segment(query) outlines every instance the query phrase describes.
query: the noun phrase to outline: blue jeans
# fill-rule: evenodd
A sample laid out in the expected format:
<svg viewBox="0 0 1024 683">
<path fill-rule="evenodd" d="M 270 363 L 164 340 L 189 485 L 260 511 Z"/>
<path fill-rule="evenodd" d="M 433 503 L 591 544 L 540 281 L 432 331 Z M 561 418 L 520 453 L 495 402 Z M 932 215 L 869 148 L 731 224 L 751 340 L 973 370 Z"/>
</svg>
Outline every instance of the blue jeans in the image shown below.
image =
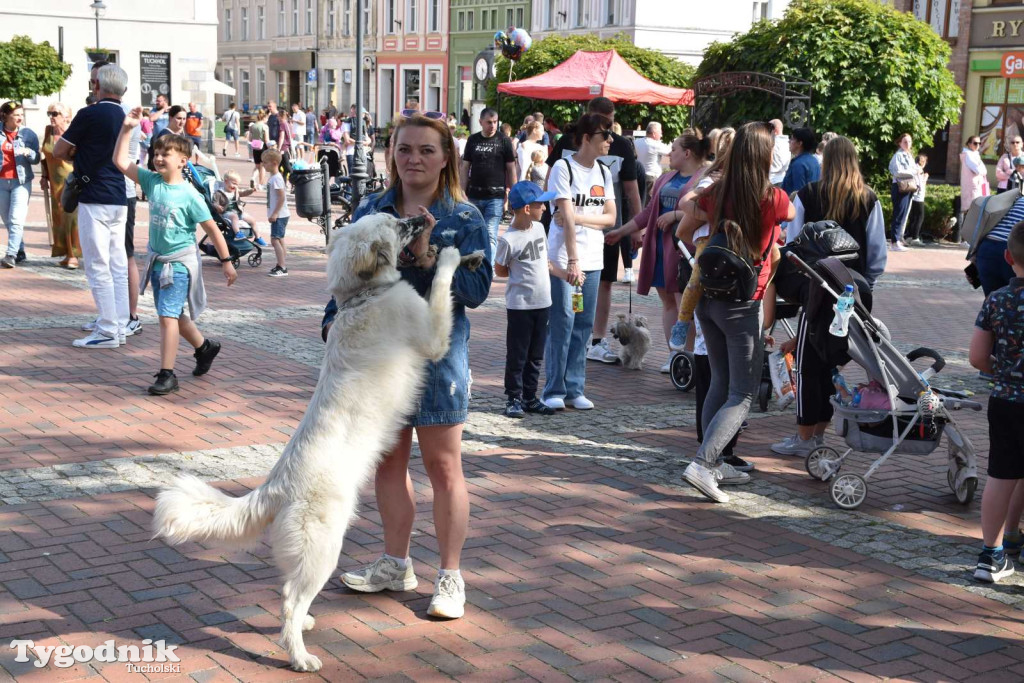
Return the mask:
<svg viewBox="0 0 1024 683">
<path fill-rule="evenodd" d="M 552 305 L 550 309 L 548 338 L 545 350 L 545 367 L 546 383 L 541 396 L 545 399 L 555 398 L 572 399 L 584 395 L 586 362 L 586 355 L 593 328 L 601 270 L 586 271 L 583 287 L 584 311 L 574 315 L 572 308 L 572 286 L 562 279 L 550 275 Z"/>
<path fill-rule="evenodd" d="M 982 286 L 983 291 L 986 296 L 996 290 L 1006 286 L 1015 275 L 1011 266 L 1006 263 L 1004 254 L 1007 247 L 1007 242 L 1002 240 L 984 239 L 978 246 L 975 255 L 975 263 Z"/>
<path fill-rule="evenodd" d="M 31 187 L 31 183 L 19 183 L 17 179 L 1 179 L 0 184 L 0 217 L 8 231 L 7 256 L 16 256 L 22 245 L 24 224 L 27 214 Z"/>
<path fill-rule="evenodd" d="M 891 185 L 891 197 L 893 209 L 891 224 L 891 239 L 893 243 L 903 240 L 905 230 L 913 196 L 913 192 L 905 194 L 898 192 L 898 183 L 894 182 Z"/>
<path fill-rule="evenodd" d="M 488 260 L 492 262 L 495 254 L 500 222 L 504 208 L 504 199 L 500 198 L 493 199 L 469 199 L 469 202 L 478 208 L 487 226 L 490 240 L 490 251 L 487 256 Z"/>
</svg>

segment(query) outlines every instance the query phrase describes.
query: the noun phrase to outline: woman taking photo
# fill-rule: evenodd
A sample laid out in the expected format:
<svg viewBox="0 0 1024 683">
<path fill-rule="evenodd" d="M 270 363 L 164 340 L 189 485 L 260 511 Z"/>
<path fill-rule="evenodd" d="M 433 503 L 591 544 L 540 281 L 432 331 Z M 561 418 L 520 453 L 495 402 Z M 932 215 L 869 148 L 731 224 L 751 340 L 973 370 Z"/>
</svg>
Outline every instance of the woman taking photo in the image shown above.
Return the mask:
<svg viewBox="0 0 1024 683">
<path fill-rule="evenodd" d="M 46 127 L 43 140 L 40 185 L 45 194 L 49 189 L 49 199 L 51 206 L 53 241 L 51 257 L 63 257 L 58 265 L 70 269 L 76 269 L 81 255 L 81 249 L 78 236 L 77 211 L 67 214 L 63 210 L 60 200 L 66 179 L 73 168 L 73 164 L 56 159 L 53 155 L 54 146 L 64 133 L 72 118 L 70 109 L 62 103 L 56 102 L 50 105 L 47 112 L 50 123 Z"/>
<path fill-rule="evenodd" d="M 558 272 L 565 272 L 565 279 L 551 274 L 551 305 L 549 319 L 549 334 L 545 350 L 545 369 L 546 381 L 542 397 L 548 407 L 560 411 L 568 404 L 582 411 L 595 406 L 584 394 L 586 354 L 593 329 L 600 273 L 604 264 L 604 230 L 611 229 L 616 219 L 614 183 L 610 170 L 597 160 L 608 153 L 612 137 L 606 116 L 587 113 L 579 119 L 572 134 L 578 151 L 572 156 L 557 160 L 550 169 L 547 188 L 557 195 L 552 203 L 552 217 L 548 237 L 548 258 Z M 573 312 L 573 292 L 581 287 L 583 311 Z"/>
<path fill-rule="evenodd" d="M 845 229 L 861 247 L 855 259 L 844 261 L 844 265 L 862 275 L 871 288 L 884 271 L 887 260 L 884 217 L 881 205 L 872 189 L 863 183 L 856 149 L 850 139 L 840 136 L 831 140 L 825 148 L 821 179 L 800 189 L 795 198 L 795 217 L 787 226 L 787 241 L 792 242 L 801 232 L 805 223 L 827 220 L 834 221 Z M 782 352 L 796 351 L 797 407 L 797 433 L 770 447 L 775 454 L 805 457 L 813 449 L 823 445 L 825 432 L 834 413 L 829 398 L 835 392 L 832 381 L 832 370 L 807 340 L 808 324 L 801 314 L 797 337 L 781 346 Z"/>
<path fill-rule="evenodd" d="M 643 248 L 637 284 L 637 293 L 645 297 L 652 286 L 656 289 L 662 304 L 662 323 L 667 345 L 674 324 L 677 320 L 682 296 L 677 283 L 677 277 L 680 255 L 674 245 L 676 227 L 683 215 L 679 207 L 681 198 L 694 189 L 710 167 L 708 158 L 710 141 L 695 130 L 689 128 L 672 143 L 669 158 L 671 172 L 663 174 L 655 183 L 652 198 L 641 212 L 623 226 L 606 234 L 606 243 L 616 244 L 621 238 L 643 230 Z M 660 371 L 669 372 L 670 361 Z"/>
<path fill-rule="evenodd" d="M 1013 160 L 1018 157 L 1024 156 L 1024 140 L 1019 134 L 1005 140 L 1005 152 L 999 160 L 996 167 L 997 193 L 1001 193 L 1007 189 L 1009 179 L 1014 171 Z"/>
<path fill-rule="evenodd" d="M 0 268 L 14 268 L 17 261 L 24 260 L 23 239 L 24 222 L 27 216 L 31 185 L 34 174 L 31 166 L 40 159 L 38 138 L 31 129 L 23 128 L 24 113 L 20 103 L 8 101 L 0 107 L 0 122 L 3 128 L 3 137 L 0 141 L 2 152 L 2 164 L 0 168 L 0 214 L 8 233 L 6 256 L 0 262 Z"/>
<path fill-rule="evenodd" d="M 255 168 L 251 178 L 256 178 L 256 189 L 263 189 L 266 182 L 266 172 L 262 165 L 262 154 L 269 142 L 269 130 L 265 122 L 267 117 L 266 111 L 261 109 L 256 114 L 255 120 L 250 124 L 247 135 Z"/>
<path fill-rule="evenodd" d="M 795 211 L 786 194 L 771 185 L 769 177 L 774 141 L 772 129 L 765 123 L 747 123 L 739 129 L 723 167 L 721 179 L 705 190 L 695 201 L 684 204 L 679 230 L 685 241 L 692 242 L 694 232 L 706 221 L 710 224 L 713 238 L 717 231 L 725 230 L 732 250 L 745 253 L 760 270 L 753 297 L 750 301 L 734 302 L 703 296 L 696 311 L 706 344 L 712 376 L 712 386 L 705 400 L 701 417 L 704 439 L 695 457 L 684 472 L 684 479 L 714 502 L 728 502 L 729 498 L 719 489 L 718 481 L 727 475 L 732 480 L 741 478 L 722 459 L 722 451 L 740 428 L 761 379 L 763 349 L 761 323 L 761 300 L 773 272 L 772 264 L 763 261 L 781 232 L 780 222 L 794 219 Z"/>
<path fill-rule="evenodd" d="M 441 361 L 427 364 L 425 390 L 418 411 L 400 433 L 395 447 L 386 455 L 376 471 L 375 490 L 384 532 L 384 554 L 366 568 L 342 575 L 342 581 L 354 591 L 413 590 L 417 584 L 409 553 L 416 502 L 408 469 L 414 429 L 433 492 L 434 522 L 440 554 L 440 570 L 427 614 L 437 617 L 458 618 L 464 614 L 465 586 L 458 567 L 469 521 L 469 500 L 460 460 L 463 425 L 467 419 L 470 383 L 468 349 L 470 325 L 465 308 L 475 308 L 486 300 L 493 275 L 488 261 L 474 272 L 460 266 L 453 281 L 453 326 L 450 350 Z M 464 198 L 458 178 L 459 158 L 454 151 L 454 141 L 444 122 L 417 115 L 396 120 L 392 141 L 393 151 L 390 162 L 390 187 L 381 193 L 367 197 L 357 208 L 352 221 L 379 212 L 402 218 L 425 214 L 432 225 L 409 248 L 416 261 L 400 269 L 401 277 L 425 297 L 432 282 L 435 258 L 427 248 L 434 245 L 438 251 L 453 245 L 464 255 L 489 249 L 489 235 L 481 214 Z M 337 311 L 333 298 L 326 308 L 322 327 L 324 339 Z"/>
</svg>

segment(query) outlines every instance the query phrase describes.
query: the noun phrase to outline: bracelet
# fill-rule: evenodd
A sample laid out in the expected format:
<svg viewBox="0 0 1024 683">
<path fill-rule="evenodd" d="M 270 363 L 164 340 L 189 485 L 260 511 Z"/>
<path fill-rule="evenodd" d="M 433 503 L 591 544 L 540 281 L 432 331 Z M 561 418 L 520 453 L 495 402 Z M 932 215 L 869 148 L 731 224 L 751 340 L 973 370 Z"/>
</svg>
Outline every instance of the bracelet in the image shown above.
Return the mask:
<svg viewBox="0 0 1024 683">
<path fill-rule="evenodd" d="M 225 258 L 220 258 L 218 257 L 219 262 L 223 264 L 229 262 L 233 261 L 233 257 L 229 256 Z"/>
</svg>

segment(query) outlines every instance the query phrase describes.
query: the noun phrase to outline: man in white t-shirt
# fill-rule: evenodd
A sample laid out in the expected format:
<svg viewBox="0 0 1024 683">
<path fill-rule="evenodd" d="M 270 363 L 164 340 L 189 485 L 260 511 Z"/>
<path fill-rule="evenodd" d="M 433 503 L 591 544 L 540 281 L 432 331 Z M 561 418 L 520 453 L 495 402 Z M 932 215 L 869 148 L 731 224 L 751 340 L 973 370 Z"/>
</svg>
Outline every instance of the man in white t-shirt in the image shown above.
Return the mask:
<svg viewBox="0 0 1024 683">
<path fill-rule="evenodd" d="M 298 103 L 292 103 L 292 109 L 291 118 L 293 138 L 293 145 L 300 143 L 305 141 L 305 133 L 306 127 L 305 114 Z"/>
<path fill-rule="evenodd" d="M 647 179 L 643 201 L 645 206 L 648 201 L 655 182 L 663 172 L 662 159 L 670 154 L 672 147 L 662 141 L 662 128 L 659 122 L 651 121 L 646 128 L 646 137 L 635 139 L 637 159 L 644 168 Z"/>
<path fill-rule="evenodd" d="M 783 135 L 783 124 L 781 120 L 774 119 L 768 122 L 773 127 L 774 139 L 774 143 L 771 166 L 770 167 L 770 182 L 774 185 L 780 185 L 784 179 L 792 157 L 789 145 L 789 140 L 788 136 Z"/>
</svg>

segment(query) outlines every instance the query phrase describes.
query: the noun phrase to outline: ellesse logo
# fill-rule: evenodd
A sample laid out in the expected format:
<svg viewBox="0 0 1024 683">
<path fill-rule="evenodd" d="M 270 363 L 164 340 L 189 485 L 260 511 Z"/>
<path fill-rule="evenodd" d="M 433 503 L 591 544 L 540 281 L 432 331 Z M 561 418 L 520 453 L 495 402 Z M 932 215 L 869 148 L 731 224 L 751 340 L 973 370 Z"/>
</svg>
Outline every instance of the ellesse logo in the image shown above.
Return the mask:
<svg viewBox="0 0 1024 683">
<path fill-rule="evenodd" d="M 574 196 L 574 205 L 581 208 L 586 207 L 603 207 L 606 201 L 605 194 L 605 188 L 601 185 L 592 185 L 589 192 L 589 198 L 586 194 L 579 193 Z"/>
</svg>

